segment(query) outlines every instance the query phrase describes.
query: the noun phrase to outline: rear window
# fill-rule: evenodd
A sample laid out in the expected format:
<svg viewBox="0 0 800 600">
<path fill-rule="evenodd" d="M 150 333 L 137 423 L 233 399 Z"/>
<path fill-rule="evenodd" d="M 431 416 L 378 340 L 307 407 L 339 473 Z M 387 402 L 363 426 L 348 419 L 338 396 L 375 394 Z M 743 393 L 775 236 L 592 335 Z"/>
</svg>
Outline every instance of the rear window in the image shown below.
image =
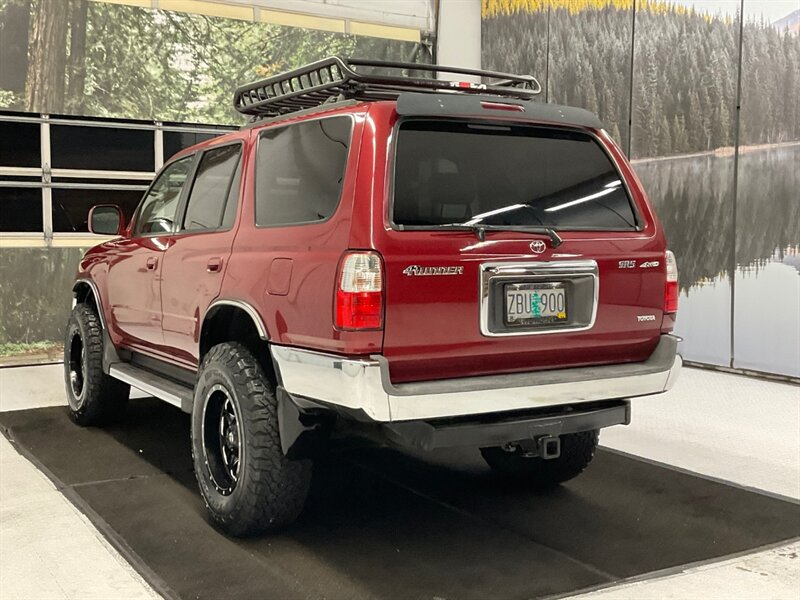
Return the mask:
<svg viewBox="0 0 800 600">
<path fill-rule="evenodd" d="M 331 216 L 339 203 L 351 133 L 351 119 L 347 117 L 331 117 L 267 130 L 262 134 L 258 148 L 256 182 L 256 225 L 261 226 L 274 226 L 322 221 Z"/>
<path fill-rule="evenodd" d="M 397 144 L 394 189 L 393 220 L 396 225 L 426 227 L 449 224 L 508 226 L 546 226 L 559 229 L 630 230 L 636 227 L 635 214 L 621 177 L 605 152 L 593 137 L 585 133 L 544 127 L 495 125 L 450 121 L 420 121 L 407 121 L 401 125 Z"/>
</svg>

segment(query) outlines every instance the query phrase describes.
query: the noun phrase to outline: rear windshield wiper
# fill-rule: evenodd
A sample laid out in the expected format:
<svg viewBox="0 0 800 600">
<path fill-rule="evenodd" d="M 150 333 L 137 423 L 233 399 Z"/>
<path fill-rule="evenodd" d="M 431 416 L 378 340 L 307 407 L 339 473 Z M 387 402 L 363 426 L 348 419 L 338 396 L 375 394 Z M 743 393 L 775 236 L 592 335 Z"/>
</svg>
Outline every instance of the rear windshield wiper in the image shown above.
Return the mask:
<svg viewBox="0 0 800 600">
<path fill-rule="evenodd" d="M 563 241 L 562 239 L 552 227 L 535 225 L 483 225 L 475 224 L 474 226 L 478 226 L 482 227 L 486 230 L 499 231 L 516 231 L 528 233 L 535 233 L 548 235 L 551 241 L 551 247 L 555 248 L 561 245 Z"/>
<path fill-rule="evenodd" d="M 479 241 L 485 241 L 485 226 L 478 224 L 454 223 L 446 223 L 442 224 L 432 224 L 429 226 L 424 226 L 425 229 L 449 229 L 467 231 L 471 231 L 475 233 Z"/>
<path fill-rule="evenodd" d="M 446 224 L 431 225 L 432 228 L 443 228 L 470 231 L 473 231 L 481 242 L 485 241 L 485 231 L 516 231 L 528 233 L 536 233 L 548 235 L 551 241 L 551 247 L 556 248 L 562 244 L 563 240 L 552 227 L 533 225 L 496 225 L 476 223 L 472 224 L 468 223 L 450 223 Z"/>
</svg>

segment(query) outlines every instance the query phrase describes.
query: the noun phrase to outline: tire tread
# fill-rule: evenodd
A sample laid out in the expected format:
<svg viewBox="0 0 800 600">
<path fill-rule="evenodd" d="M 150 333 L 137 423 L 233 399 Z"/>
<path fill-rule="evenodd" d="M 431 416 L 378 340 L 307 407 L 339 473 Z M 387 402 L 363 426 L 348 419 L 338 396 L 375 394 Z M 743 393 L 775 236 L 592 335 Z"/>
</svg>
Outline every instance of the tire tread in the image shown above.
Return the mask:
<svg viewBox="0 0 800 600">
<path fill-rule="evenodd" d="M 104 346 L 103 331 L 98 315 L 88 304 L 80 303 L 75 306 L 71 314 L 67 333 L 68 337 L 73 320 L 80 330 L 86 355 L 84 382 L 86 398 L 78 410 L 70 410 L 71 418 L 81 426 L 102 425 L 118 422 L 123 417 L 129 398 L 130 386 L 106 374 L 103 370 L 103 356 Z M 72 395 L 67 368 L 67 354 L 69 350 L 70 339 L 66 339 L 65 348 L 65 381 L 67 395 Z"/>
<path fill-rule="evenodd" d="M 227 532 L 239 536 L 252 535 L 282 529 L 295 520 L 303 508 L 310 484 L 311 461 L 293 461 L 286 458 L 281 447 L 274 385 L 267 378 L 257 360 L 245 346 L 237 342 L 228 342 L 212 347 L 203 360 L 201 373 L 212 365 L 222 367 L 229 375 L 237 388 L 234 393 L 246 396 L 237 398 L 243 424 L 247 455 L 244 474 L 240 478 L 239 485 L 244 484 L 246 493 L 238 493 L 235 505 L 230 511 L 221 512 L 212 507 L 206 494 L 217 492 L 207 483 L 200 482 L 205 466 L 198 456 L 197 437 L 193 431 L 193 448 L 195 466 L 201 491 L 212 518 Z M 206 400 L 195 395 L 196 410 Z M 197 424 L 193 418 L 193 430 Z"/>
</svg>

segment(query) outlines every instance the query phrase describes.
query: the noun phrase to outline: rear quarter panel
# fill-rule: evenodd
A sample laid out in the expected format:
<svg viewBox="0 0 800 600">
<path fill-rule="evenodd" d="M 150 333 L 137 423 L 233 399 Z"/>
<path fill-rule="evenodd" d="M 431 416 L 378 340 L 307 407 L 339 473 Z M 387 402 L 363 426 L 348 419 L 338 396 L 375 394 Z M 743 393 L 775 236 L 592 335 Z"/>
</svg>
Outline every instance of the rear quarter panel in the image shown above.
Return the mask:
<svg viewBox="0 0 800 600">
<path fill-rule="evenodd" d="M 324 115 L 352 114 L 354 123 L 339 206 L 328 221 L 288 226 L 255 227 L 255 195 L 256 159 L 252 155 L 245 173 L 246 181 L 239 227 L 219 298 L 236 299 L 252 304 L 262 317 L 270 338 L 274 343 L 315 349 L 322 351 L 351 354 L 380 352 L 383 332 L 349 332 L 336 330 L 333 323 L 333 300 L 339 260 L 349 246 L 353 221 L 354 201 L 362 139 L 365 128 L 364 109 L 330 111 Z M 302 118 L 283 121 L 273 126 L 311 119 Z M 250 152 L 259 152 L 258 143 L 254 143 Z M 255 130 L 252 135 L 257 138 L 260 130 Z"/>
</svg>

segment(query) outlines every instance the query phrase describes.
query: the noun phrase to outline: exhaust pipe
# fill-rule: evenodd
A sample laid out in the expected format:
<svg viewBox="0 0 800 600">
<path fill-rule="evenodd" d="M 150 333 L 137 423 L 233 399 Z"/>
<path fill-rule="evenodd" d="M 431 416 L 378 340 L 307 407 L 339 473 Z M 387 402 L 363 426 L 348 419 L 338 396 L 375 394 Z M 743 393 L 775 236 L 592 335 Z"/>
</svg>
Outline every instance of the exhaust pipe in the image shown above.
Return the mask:
<svg viewBox="0 0 800 600">
<path fill-rule="evenodd" d="M 545 436 L 538 438 L 537 443 L 539 456 L 545 460 L 557 459 L 560 455 L 560 437 L 556 436 Z"/>
</svg>

